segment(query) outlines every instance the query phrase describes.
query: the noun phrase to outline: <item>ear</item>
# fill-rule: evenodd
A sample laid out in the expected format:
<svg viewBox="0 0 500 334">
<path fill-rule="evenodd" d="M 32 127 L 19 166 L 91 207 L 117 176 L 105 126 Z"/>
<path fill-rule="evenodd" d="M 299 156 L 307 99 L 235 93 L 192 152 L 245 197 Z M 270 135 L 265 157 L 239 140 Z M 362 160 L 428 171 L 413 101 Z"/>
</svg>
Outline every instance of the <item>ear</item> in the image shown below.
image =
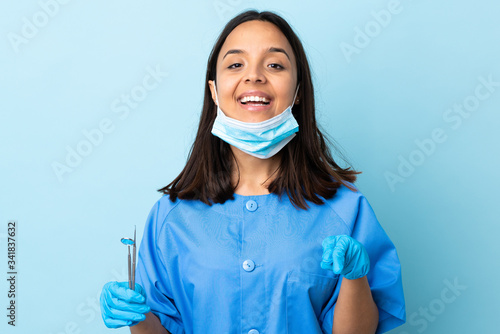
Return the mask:
<svg viewBox="0 0 500 334">
<path fill-rule="evenodd" d="M 211 93 L 212 98 L 213 102 L 217 105 L 215 94 L 214 86 L 214 82 L 213 80 L 209 80 L 208 82 Z"/>
</svg>

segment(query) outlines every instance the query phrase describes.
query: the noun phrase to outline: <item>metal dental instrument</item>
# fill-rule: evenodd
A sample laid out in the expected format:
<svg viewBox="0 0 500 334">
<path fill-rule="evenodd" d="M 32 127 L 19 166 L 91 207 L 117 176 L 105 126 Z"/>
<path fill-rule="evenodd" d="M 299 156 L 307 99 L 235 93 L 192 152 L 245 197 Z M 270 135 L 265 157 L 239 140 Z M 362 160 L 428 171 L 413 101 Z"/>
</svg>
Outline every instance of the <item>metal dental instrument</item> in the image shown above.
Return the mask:
<svg viewBox="0 0 500 334">
<path fill-rule="evenodd" d="M 133 290 L 135 290 L 135 273 L 136 251 L 136 228 L 134 228 L 134 239 L 128 238 L 122 238 L 121 241 L 123 244 L 128 246 L 128 278 L 129 288 Z M 131 244 L 133 247 L 133 259 L 131 262 L 131 257 L 130 248 Z"/>
<path fill-rule="evenodd" d="M 132 272 L 132 290 L 135 290 L 135 279 L 136 261 L 136 225 L 134 225 L 134 238 L 133 251 Z"/>
</svg>

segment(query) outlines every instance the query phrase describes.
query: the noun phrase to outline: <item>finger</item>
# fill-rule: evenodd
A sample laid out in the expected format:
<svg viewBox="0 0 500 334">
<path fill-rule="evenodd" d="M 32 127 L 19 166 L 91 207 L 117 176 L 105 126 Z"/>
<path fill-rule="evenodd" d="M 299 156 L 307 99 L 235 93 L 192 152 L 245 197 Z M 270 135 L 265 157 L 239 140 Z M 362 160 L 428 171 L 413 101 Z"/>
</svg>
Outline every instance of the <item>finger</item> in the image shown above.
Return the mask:
<svg viewBox="0 0 500 334">
<path fill-rule="evenodd" d="M 332 270 L 332 264 L 329 264 L 324 262 L 320 262 L 320 267 L 323 269 L 328 270 Z"/>
<path fill-rule="evenodd" d="M 125 320 L 131 322 L 140 322 L 145 320 L 147 315 L 143 314 L 130 312 L 118 310 L 113 310 L 113 316 L 110 318 Z"/>
<path fill-rule="evenodd" d="M 335 236 L 329 236 L 324 239 L 322 243 L 323 250 L 324 249 L 330 247 L 334 247 L 338 236 L 334 235 Z"/>
<path fill-rule="evenodd" d="M 125 301 L 139 303 L 144 303 L 145 301 L 145 297 L 141 294 L 129 288 L 128 287 L 128 283 L 126 282 L 113 282 L 116 284 L 110 284 L 107 290 L 110 291 L 113 296 Z"/>
<path fill-rule="evenodd" d="M 106 285 L 105 287 L 102 291 L 100 297 L 100 305 L 102 317 L 105 322 L 106 322 L 109 317 L 111 316 L 111 312 L 109 307 L 108 304 L 108 296 L 109 292 L 106 288 Z"/>
<path fill-rule="evenodd" d="M 145 295 L 145 291 L 143 287 L 140 284 L 136 283 L 135 284 L 135 288 L 134 290 L 140 294 L 144 296 Z"/>
<path fill-rule="evenodd" d="M 124 300 L 141 303 L 145 301 L 144 291 L 140 285 L 136 283 L 135 287 L 137 288 L 133 290 L 129 288 L 129 282 L 117 282 L 110 286 L 110 290 L 119 297 Z M 138 288 L 136 287 L 140 287 L 140 291 Z"/>
<path fill-rule="evenodd" d="M 333 262 L 332 258 L 332 254 L 333 250 L 329 248 L 328 248 L 323 252 L 322 259 L 320 265 L 322 269 L 327 269 L 331 270 L 332 268 L 332 262 Z"/>
<path fill-rule="evenodd" d="M 123 320 L 119 319 L 107 318 L 105 319 L 103 318 L 106 327 L 111 328 L 118 328 L 126 326 L 130 326 L 132 323 L 132 321 Z"/>
<path fill-rule="evenodd" d="M 332 263 L 332 257 L 333 249 L 329 248 L 327 248 L 323 253 L 322 257 L 322 261 L 326 263 Z"/>
<path fill-rule="evenodd" d="M 333 251 L 332 256 L 333 263 L 332 264 L 332 269 L 335 274 L 340 274 L 343 272 L 345 265 L 346 247 L 345 243 L 341 242 L 336 244 L 336 246 Z"/>
<path fill-rule="evenodd" d="M 115 297 L 108 291 L 105 294 L 106 302 L 109 307 L 110 308 L 118 310 L 134 312 L 135 313 L 147 313 L 150 311 L 150 307 L 143 303 L 138 303 L 128 302 Z"/>
<path fill-rule="evenodd" d="M 109 319 L 121 320 L 127 322 L 142 321 L 146 318 L 145 314 L 133 312 L 134 311 L 127 311 L 115 309 L 106 304 L 102 305 L 102 306 L 105 312 L 103 312 L 106 316 L 105 322 Z M 103 318 L 104 320 L 104 316 L 103 314 Z"/>
</svg>

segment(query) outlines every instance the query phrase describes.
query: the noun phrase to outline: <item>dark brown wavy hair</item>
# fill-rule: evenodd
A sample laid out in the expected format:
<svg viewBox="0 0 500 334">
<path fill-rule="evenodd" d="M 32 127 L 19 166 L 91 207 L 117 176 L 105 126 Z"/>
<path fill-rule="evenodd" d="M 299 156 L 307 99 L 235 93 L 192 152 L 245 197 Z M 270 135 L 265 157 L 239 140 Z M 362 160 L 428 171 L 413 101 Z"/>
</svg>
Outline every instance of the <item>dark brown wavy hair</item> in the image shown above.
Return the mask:
<svg viewBox="0 0 500 334">
<path fill-rule="evenodd" d="M 169 184 L 158 191 L 169 195 L 171 200 L 182 199 L 199 200 L 209 205 L 213 203 L 221 203 L 234 198 L 233 194 L 236 187 L 231 184 L 231 169 L 234 165 L 235 158 L 229 144 L 210 133 L 217 114 L 217 108 L 212 99 L 208 81 L 216 79 L 216 64 L 221 49 L 228 35 L 239 25 L 247 21 L 258 20 L 272 23 L 284 34 L 293 49 L 297 63 L 300 103 L 294 106 L 292 112 L 299 125 L 299 133 L 279 152 L 281 160 L 276 178 L 268 185 L 268 192 L 280 195 L 286 192 L 294 206 L 305 210 L 309 207 L 305 200 L 318 204 L 325 204 L 319 196 L 327 199 L 332 198 L 341 184 L 354 191 L 353 187 L 344 181 L 353 183 L 361 172 L 353 171 L 350 167 L 343 169 L 333 159 L 329 148 L 325 142 L 325 138 L 346 162 L 343 155 L 319 129 L 316 123 L 314 93 L 309 65 L 301 42 L 287 22 L 277 14 L 267 11 L 259 12 L 251 9 L 238 15 L 227 23 L 217 40 L 208 59 L 203 107 L 195 140 L 191 148 L 187 162 L 181 173 Z"/>
</svg>

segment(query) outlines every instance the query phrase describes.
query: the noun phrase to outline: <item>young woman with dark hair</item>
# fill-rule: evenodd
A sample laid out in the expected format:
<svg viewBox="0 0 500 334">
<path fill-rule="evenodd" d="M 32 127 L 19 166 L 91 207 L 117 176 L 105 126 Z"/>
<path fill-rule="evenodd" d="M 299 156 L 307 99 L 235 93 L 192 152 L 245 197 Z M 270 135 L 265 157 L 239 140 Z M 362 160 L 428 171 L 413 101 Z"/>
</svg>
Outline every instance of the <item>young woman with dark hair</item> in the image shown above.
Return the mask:
<svg viewBox="0 0 500 334">
<path fill-rule="evenodd" d="M 380 225 L 369 203 L 353 184 L 359 172 L 338 166 L 315 119 L 314 91 L 307 59 L 301 42 L 286 21 L 274 12 L 245 11 L 228 22 L 215 44 L 208 60 L 204 101 L 198 130 L 185 167 L 171 183 L 158 190 L 164 194 L 153 207 L 148 217 L 140 249 L 135 290 L 128 289 L 126 281 L 106 283 L 101 295 L 102 316 L 107 327 L 130 326 L 131 333 L 290 333 L 383 333 L 405 322 L 405 309 L 399 260 L 393 244 Z"/>
<path fill-rule="evenodd" d="M 171 199 L 198 199 L 207 204 L 211 202 L 222 203 L 231 198 L 239 185 L 232 177 L 238 179 L 241 165 L 233 152 L 240 152 L 230 148 L 230 144 L 212 134 L 213 125 L 217 115 L 217 106 L 215 100 L 214 82 L 217 77 L 217 68 L 220 52 L 227 38 L 237 26 L 250 21 L 266 22 L 275 26 L 283 34 L 290 46 L 289 55 L 282 55 L 296 58 L 293 64 L 288 60 L 289 64 L 295 72 L 292 78 L 291 68 L 287 78 L 283 78 L 290 87 L 288 94 L 282 102 L 281 110 L 277 107 L 275 101 L 270 102 L 277 112 L 284 110 L 289 104 L 296 87 L 300 86 L 292 113 L 298 124 L 300 131 L 295 138 L 286 145 L 273 160 L 273 164 L 269 160 L 255 161 L 261 165 L 279 165 L 276 173 L 271 176 L 273 180 L 266 180 L 267 186 L 263 186 L 263 193 L 269 192 L 279 194 L 286 192 L 296 206 L 303 209 L 307 207 L 306 200 L 319 204 L 323 203 L 319 197 L 332 198 L 341 183 L 353 190 L 346 181 L 354 182 L 359 172 L 339 167 L 332 157 L 324 137 L 316 124 L 314 93 L 308 61 L 301 42 L 286 21 L 273 13 L 249 11 L 236 17 L 228 23 L 220 35 L 210 55 L 207 66 L 204 102 L 198 132 L 185 168 L 170 184 L 159 190 L 170 195 Z M 228 71 L 236 73 L 236 80 L 251 80 L 240 76 L 253 74 L 246 72 L 242 74 L 242 68 L 218 70 L 223 80 L 216 80 L 220 85 L 225 84 L 224 77 Z M 252 116 L 255 120 L 270 118 L 267 111 Z M 265 85 L 261 82 L 246 84 L 253 90 Z M 268 69 L 283 77 L 283 72 L 275 68 Z M 252 114 L 250 111 L 247 116 L 239 116 L 250 118 Z M 263 181 L 268 176 L 264 172 Z M 225 113 L 231 111 L 225 107 Z M 231 60 L 225 57 L 226 62 Z M 243 91 L 248 88 L 239 88 Z M 252 170 L 253 177 L 256 171 Z"/>
</svg>

